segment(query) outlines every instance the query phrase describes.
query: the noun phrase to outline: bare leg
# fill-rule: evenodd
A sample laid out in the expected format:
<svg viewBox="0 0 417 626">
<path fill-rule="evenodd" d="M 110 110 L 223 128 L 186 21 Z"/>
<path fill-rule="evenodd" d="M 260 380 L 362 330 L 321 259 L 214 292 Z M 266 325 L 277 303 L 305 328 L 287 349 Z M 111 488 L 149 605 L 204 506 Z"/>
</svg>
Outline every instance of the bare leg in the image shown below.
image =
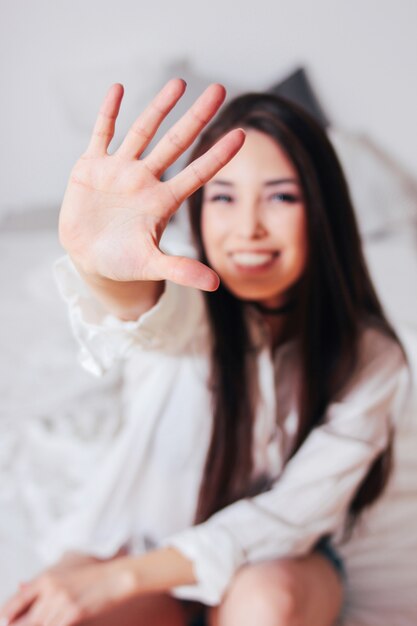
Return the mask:
<svg viewBox="0 0 417 626">
<path fill-rule="evenodd" d="M 150 594 L 132 600 L 115 609 L 103 616 L 83 622 L 82 626 L 186 626 L 187 622 L 187 617 L 186 612 L 179 601 L 167 594 Z"/>
<path fill-rule="evenodd" d="M 209 611 L 210 626 L 252 626 L 257 623 L 263 626 L 334 626 L 340 612 L 343 598 L 343 585 L 334 568 L 324 556 L 316 552 L 305 557 L 264 562 L 243 567 L 237 573 L 231 586 L 222 603 Z"/>
</svg>

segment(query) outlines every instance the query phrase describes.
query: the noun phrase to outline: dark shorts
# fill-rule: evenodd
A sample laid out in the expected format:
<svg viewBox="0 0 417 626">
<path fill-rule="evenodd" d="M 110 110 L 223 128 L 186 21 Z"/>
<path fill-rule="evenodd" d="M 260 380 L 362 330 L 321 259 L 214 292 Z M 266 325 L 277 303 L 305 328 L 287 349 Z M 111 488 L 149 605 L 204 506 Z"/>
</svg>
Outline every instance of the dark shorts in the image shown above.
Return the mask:
<svg viewBox="0 0 417 626">
<path fill-rule="evenodd" d="M 346 573 L 343 562 L 341 558 L 331 544 L 330 540 L 326 537 L 322 537 L 318 542 L 313 550 L 317 551 L 327 559 L 332 564 L 341 580 L 342 584 L 344 585 L 346 578 Z M 194 615 L 188 623 L 188 626 L 207 626 L 207 622 L 205 618 L 205 607 L 196 603 L 190 603 L 190 605 L 195 605 L 196 610 Z M 187 602 L 183 603 L 187 605 Z"/>
<path fill-rule="evenodd" d="M 346 581 L 346 572 L 343 561 L 340 556 L 331 544 L 330 540 L 326 537 L 324 537 L 316 544 L 315 549 L 317 551 L 321 554 L 326 557 L 333 566 L 340 577 L 343 583 Z"/>
</svg>

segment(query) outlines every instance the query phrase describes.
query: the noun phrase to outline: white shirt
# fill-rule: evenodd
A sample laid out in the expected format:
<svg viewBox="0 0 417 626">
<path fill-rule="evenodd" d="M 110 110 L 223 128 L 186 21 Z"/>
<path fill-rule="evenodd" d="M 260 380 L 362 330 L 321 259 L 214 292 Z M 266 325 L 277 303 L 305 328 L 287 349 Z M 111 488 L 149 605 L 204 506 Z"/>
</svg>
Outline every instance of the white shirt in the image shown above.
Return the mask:
<svg viewBox="0 0 417 626">
<path fill-rule="evenodd" d="M 159 545 L 172 545 L 193 562 L 197 584 L 173 589 L 174 595 L 214 605 L 219 603 L 236 570 L 244 563 L 307 553 L 321 536 L 330 533 L 339 538 L 350 501 L 373 461 L 387 444 L 390 431 L 402 408 L 408 390 L 409 378 L 404 358 L 397 344 L 374 329 L 363 330 L 358 368 L 341 395 L 328 407 L 323 424 L 314 429 L 291 460 L 286 463 L 292 447 L 298 418 L 295 403 L 297 363 L 293 342 L 288 342 L 279 348 L 272 357 L 262 328 L 252 315 L 251 328 L 259 339 L 258 363 L 260 398 L 255 419 L 253 453 L 256 474 L 266 474 L 273 484 L 270 490 L 254 497 L 240 500 L 220 511 L 203 524 L 192 526 L 212 425 L 211 398 L 207 383 L 209 374 L 209 335 L 203 297 L 199 291 L 168 283 L 158 303 L 136 321 L 124 322 L 106 313 L 90 294 L 68 258 L 57 262 L 56 273 L 62 294 L 69 304 L 72 329 L 80 345 L 80 360 L 85 368 L 98 376 L 112 367 L 122 368 L 125 422 L 104 465 L 98 468 L 79 500 L 79 505 L 45 542 L 43 552 L 46 560 L 53 560 L 66 550 L 77 550 L 108 558 L 124 545 L 134 554 Z"/>
</svg>

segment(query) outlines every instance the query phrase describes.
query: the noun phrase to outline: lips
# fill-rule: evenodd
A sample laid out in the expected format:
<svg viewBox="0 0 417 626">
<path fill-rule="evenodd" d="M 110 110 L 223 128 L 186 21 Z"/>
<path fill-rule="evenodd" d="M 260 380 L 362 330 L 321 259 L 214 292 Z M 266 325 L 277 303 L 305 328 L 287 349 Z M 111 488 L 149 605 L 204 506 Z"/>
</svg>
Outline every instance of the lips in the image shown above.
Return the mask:
<svg viewBox="0 0 417 626">
<path fill-rule="evenodd" d="M 238 252 L 233 252 L 229 255 L 233 262 L 237 265 L 244 268 L 255 268 L 267 266 L 270 264 L 278 257 L 279 253 L 278 251 L 236 251 Z"/>
</svg>

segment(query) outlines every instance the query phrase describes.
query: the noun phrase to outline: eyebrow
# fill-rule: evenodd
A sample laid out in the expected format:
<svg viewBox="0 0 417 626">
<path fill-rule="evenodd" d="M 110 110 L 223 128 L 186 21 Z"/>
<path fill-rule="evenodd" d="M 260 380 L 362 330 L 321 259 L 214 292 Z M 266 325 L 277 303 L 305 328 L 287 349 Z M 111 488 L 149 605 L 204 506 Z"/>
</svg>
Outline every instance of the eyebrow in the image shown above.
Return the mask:
<svg viewBox="0 0 417 626">
<path fill-rule="evenodd" d="M 265 187 L 289 183 L 294 183 L 298 184 L 298 180 L 295 178 L 284 178 L 280 179 L 275 179 L 267 181 L 264 184 Z M 209 181 L 205 185 L 212 184 L 217 184 L 223 186 L 229 186 L 227 187 L 233 186 L 233 183 L 225 180 L 218 179 Z"/>
</svg>

